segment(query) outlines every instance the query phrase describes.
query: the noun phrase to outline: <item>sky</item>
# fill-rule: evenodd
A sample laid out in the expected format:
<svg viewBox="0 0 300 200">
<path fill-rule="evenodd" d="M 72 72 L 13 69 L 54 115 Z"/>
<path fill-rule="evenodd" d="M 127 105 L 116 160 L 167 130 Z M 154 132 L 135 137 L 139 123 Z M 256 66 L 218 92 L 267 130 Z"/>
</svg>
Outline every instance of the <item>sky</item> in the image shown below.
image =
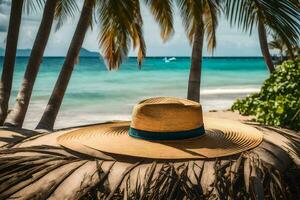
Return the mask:
<svg viewBox="0 0 300 200">
<path fill-rule="evenodd" d="M 191 52 L 191 47 L 187 39 L 179 14 L 175 7 L 174 16 L 174 25 L 175 33 L 171 39 L 164 43 L 162 41 L 160 37 L 160 30 L 149 10 L 145 5 L 141 5 L 142 15 L 144 22 L 144 35 L 147 47 L 147 56 L 190 56 Z M 261 56 L 257 33 L 254 31 L 250 37 L 248 33 L 245 33 L 230 25 L 223 16 L 220 16 L 219 25 L 217 31 L 217 47 L 212 55 L 217 56 Z M 54 22 L 51 33 L 45 53 L 46 56 L 64 56 L 66 53 L 76 26 L 80 13 L 78 13 L 74 19 L 68 19 L 61 29 L 55 32 L 54 30 L 57 22 Z M 23 13 L 18 44 L 18 49 L 31 49 L 41 20 L 42 10 L 40 12 L 29 15 Z M 10 0 L 2 0 L 0 4 L 0 48 L 5 48 L 6 36 L 8 27 L 10 10 Z M 84 40 L 83 47 L 91 51 L 99 52 L 98 43 L 98 27 L 95 25 L 93 30 L 89 30 Z M 136 52 L 132 49 L 128 56 L 136 56 Z M 82 0 L 78 0 L 78 5 L 80 9 L 82 5 Z M 211 56 L 207 52 L 205 47 L 204 56 Z"/>
</svg>

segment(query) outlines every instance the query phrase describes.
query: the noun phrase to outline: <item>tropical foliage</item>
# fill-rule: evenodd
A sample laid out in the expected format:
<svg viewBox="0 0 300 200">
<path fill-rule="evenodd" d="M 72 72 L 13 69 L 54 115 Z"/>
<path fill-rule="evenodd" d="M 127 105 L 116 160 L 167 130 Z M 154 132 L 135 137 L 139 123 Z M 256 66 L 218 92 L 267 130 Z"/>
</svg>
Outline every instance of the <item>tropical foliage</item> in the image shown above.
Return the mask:
<svg viewBox="0 0 300 200">
<path fill-rule="evenodd" d="M 271 74 L 269 78 L 265 81 L 262 87 L 260 92 L 247 97 L 243 99 L 238 100 L 233 104 L 232 109 L 238 111 L 243 115 L 254 115 L 257 121 L 267 125 L 282 126 L 296 129 L 300 129 L 300 60 L 299 56 L 295 61 L 289 60 L 284 62 L 279 66 L 277 68 L 275 72 Z"/>
<path fill-rule="evenodd" d="M 300 47 L 297 45 L 292 46 L 292 49 L 288 49 L 286 44 L 284 42 L 280 37 L 278 34 L 272 34 L 272 39 L 268 44 L 268 45 L 270 49 L 279 51 L 279 55 L 280 55 L 282 62 L 283 60 L 283 59 L 288 57 L 291 58 L 295 56 L 300 56 Z"/>
<path fill-rule="evenodd" d="M 138 48 L 138 61 L 139 67 L 142 63 L 142 59 L 146 56 L 146 47 L 143 35 L 142 27 L 143 23 L 140 10 L 140 4 L 138 0 L 107 0 L 105 1 L 97 1 L 98 3 L 97 16 L 100 23 L 99 46 L 102 52 L 102 55 L 107 62 L 107 66 L 109 70 L 114 69 L 118 69 L 124 58 L 128 56 L 128 53 L 131 46 L 131 41 L 133 44 L 133 48 Z"/>
<path fill-rule="evenodd" d="M 278 34 L 288 49 L 292 49 L 293 46 L 299 46 L 300 25 L 299 27 L 300 19 L 299 15 L 300 11 L 299 3 L 295 1 L 287 0 L 280 0 L 282 1 L 274 0 L 225 0 L 225 16 L 229 19 L 230 23 L 236 25 L 246 32 L 252 33 L 254 29 L 257 25 L 258 29 L 260 43 L 263 55 L 269 68 L 270 72 L 274 71 L 274 68 L 267 44 L 267 32 Z"/>
</svg>

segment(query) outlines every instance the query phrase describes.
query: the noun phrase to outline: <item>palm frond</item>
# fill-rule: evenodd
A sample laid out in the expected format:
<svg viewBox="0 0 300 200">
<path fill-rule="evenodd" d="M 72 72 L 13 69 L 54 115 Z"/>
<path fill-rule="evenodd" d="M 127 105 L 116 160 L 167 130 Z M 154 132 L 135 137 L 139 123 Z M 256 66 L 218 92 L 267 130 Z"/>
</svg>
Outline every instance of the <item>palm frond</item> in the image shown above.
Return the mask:
<svg viewBox="0 0 300 200">
<path fill-rule="evenodd" d="M 281 52 L 283 52 L 286 48 L 286 46 L 278 34 L 273 34 L 275 33 L 271 34 L 272 36 L 272 41 L 268 42 L 268 46 L 270 49 L 279 50 Z"/>
<path fill-rule="evenodd" d="M 286 1 L 274 1 L 277 2 L 272 4 L 270 1 L 270 5 L 268 8 L 264 7 L 261 6 L 263 10 L 264 10 L 268 9 L 273 11 L 271 12 L 263 12 L 265 20 L 266 25 L 275 33 L 279 35 L 282 40 L 286 45 L 287 49 L 292 52 L 292 47 L 297 45 L 299 44 L 300 26 L 300 8 L 296 6 L 289 0 L 284 0 Z"/>
<path fill-rule="evenodd" d="M 161 31 L 161 38 L 164 40 L 162 41 L 167 41 L 173 34 L 174 33 L 173 20 L 173 1 L 171 0 L 144 0 L 146 4 L 147 5 L 148 5 L 156 21 L 159 23 Z"/>
<path fill-rule="evenodd" d="M 102 52 L 103 56 L 107 62 L 107 66 L 109 70 L 114 69 L 118 69 L 124 58 L 127 57 L 131 42 L 130 36 L 134 33 L 133 28 L 137 26 L 138 23 L 132 26 L 132 22 L 135 22 L 137 13 L 131 11 L 133 11 L 136 5 L 133 0 L 128 1 L 124 0 L 105 0 L 101 1 L 98 1 L 98 21 L 100 22 L 99 45 Z"/>
<path fill-rule="evenodd" d="M 42 136 L 43 137 L 20 142 L 19 146 L 0 150 L 0 199 L 23 197 L 27 199 L 128 199 L 216 199 L 274 199 L 278 198 L 287 199 L 300 199 L 300 187 L 299 183 L 300 173 L 300 137 L 298 133 L 293 131 L 271 127 L 249 124 L 261 130 L 264 135 L 263 141 L 258 147 L 240 154 L 214 159 L 183 160 L 185 161 L 134 159 L 125 157 L 121 160 L 107 160 L 99 158 L 93 158 L 67 150 L 59 146 L 44 145 L 43 143 L 56 141 L 59 132 Z"/>
<path fill-rule="evenodd" d="M 79 9 L 77 5 L 76 0 L 58 0 L 55 11 L 55 19 L 57 20 L 57 24 L 55 28 L 55 31 L 59 30 L 63 24 L 65 20 L 69 18 L 70 17 L 75 17 L 76 13 L 80 10 Z"/>
<path fill-rule="evenodd" d="M 252 33 L 253 27 L 257 22 L 257 14 L 255 6 L 254 1 L 250 0 L 244 1 L 246 0 L 225 0 L 224 5 L 225 12 L 225 16 L 229 19 L 231 25 L 236 25 L 244 31 L 249 31 L 250 35 Z"/>
<path fill-rule="evenodd" d="M 300 1 L 298 0 L 290 0 L 290 2 L 292 2 L 296 7 L 300 8 Z"/>
<path fill-rule="evenodd" d="M 23 11 L 27 14 L 33 13 L 37 13 L 39 11 L 43 9 L 44 5 L 46 0 L 25 0 L 24 2 Z"/>
<path fill-rule="evenodd" d="M 138 0 L 133 0 L 134 8 L 132 12 L 133 12 L 135 20 L 132 24 L 132 30 L 130 34 L 133 41 L 133 49 L 138 48 L 138 52 L 137 59 L 139 68 L 141 67 L 143 58 L 146 56 L 146 46 L 145 41 L 143 36 L 143 32 L 142 28 L 143 22 L 140 9 L 140 5 Z"/>
<path fill-rule="evenodd" d="M 225 12 L 226 17 L 227 17 L 232 25 L 236 25 L 251 34 L 254 26 L 260 21 L 269 29 L 274 33 L 278 34 L 282 39 L 289 49 L 294 45 L 299 45 L 300 25 L 300 10 L 299 5 L 295 4 L 295 2 L 290 0 L 281 0 L 283 1 L 274 0 L 225 0 L 224 4 Z"/>
<path fill-rule="evenodd" d="M 204 18 L 203 23 L 204 21 L 204 27 L 207 39 L 207 48 L 209 53 L 213 53 L 213 51 L 216 46 L 217 41 L 216 40 L 216 30 L 218 25 L 219 7 L 219 3 L 218 1 L 214 1 L 209 0 L 205 2 L 207 3 L 206 4 L 203 17 Z"/>
<path fill-rule="evenodd" d="M 205 5 L 205 1 L 199 0 L 192 1 L 188 0 L 177 0 L 177 5 L 179 9 L 185 29 L 186 32 L 190 43 L 193 41 L 193 37 L 195 32 L 195 28 L 196 26 L 200 26 L 203 27 L 203 20 L 202 18 Z"/>
</svg>

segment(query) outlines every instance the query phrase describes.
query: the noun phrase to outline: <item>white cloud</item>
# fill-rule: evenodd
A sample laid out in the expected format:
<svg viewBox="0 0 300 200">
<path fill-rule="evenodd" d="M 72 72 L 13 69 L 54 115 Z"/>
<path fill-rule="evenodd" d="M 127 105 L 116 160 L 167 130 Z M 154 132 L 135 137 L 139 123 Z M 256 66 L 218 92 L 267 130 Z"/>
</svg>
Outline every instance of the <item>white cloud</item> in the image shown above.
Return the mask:
<svg viewBox="0 0 300 200">
<path fill-rule="evenodd" d="M 0 32 L 7 32 L 8 25 L 9 21 L 10 7 L 10 3 L 9 1 L 5 1 L 2 0 L 1 4 L 0 2 Z"/>
</svg>

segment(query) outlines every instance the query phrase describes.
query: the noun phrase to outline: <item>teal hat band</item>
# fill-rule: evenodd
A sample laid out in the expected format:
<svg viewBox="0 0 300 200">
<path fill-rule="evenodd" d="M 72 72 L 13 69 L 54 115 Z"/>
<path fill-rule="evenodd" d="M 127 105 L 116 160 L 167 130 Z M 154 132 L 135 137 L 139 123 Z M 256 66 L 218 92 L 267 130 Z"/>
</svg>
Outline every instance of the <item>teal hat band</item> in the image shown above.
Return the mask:
<svg viewBox="0 0 300 200">
<path fill-rule="evenodd" d="M 186 131 L 172 132 L 155 132 L 140 130 L 130 127 L 129 131 L 129 135 L 132 137 L 147 140 L 176 140 L 187 139 L 201 136 L 201 135 L 205 134 L 205 131 L 204 126 L 201 126 L 201 127 L 194 129 Z"/>
</svg>

